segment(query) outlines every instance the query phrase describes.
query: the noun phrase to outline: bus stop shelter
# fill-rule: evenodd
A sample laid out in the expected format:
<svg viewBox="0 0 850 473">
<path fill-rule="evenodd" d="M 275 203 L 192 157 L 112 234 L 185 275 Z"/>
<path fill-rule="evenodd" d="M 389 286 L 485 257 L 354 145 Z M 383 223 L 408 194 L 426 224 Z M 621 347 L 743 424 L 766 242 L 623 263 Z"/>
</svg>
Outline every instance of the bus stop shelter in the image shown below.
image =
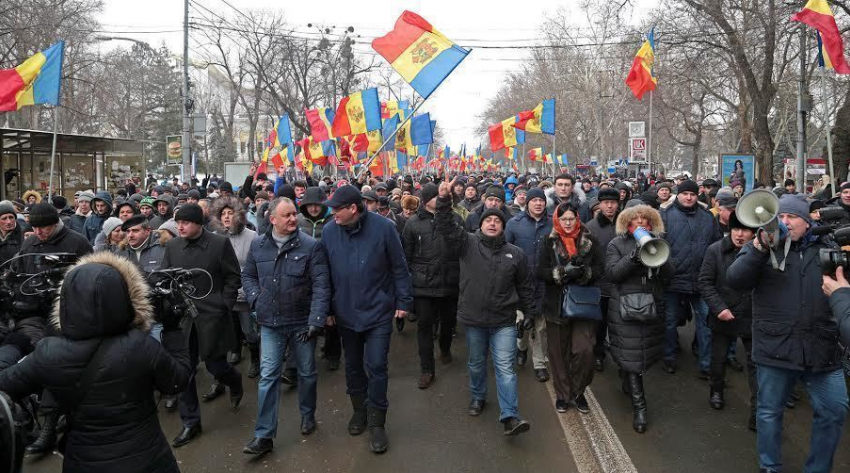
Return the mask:
<svg viewBox="0 0 850 473">
<path fill-rule="evenodd" d="M 71 202 L 75 191 L 92 190 L 114 190 L 125 185 L 127 179 L 145 177 L 145 166 L 142 141 L 71 134 L 57 134 L 55 173 L 53 183 L 56 193 L 63 195 Z M 0 175 L 4 177 L 0 192 L 0 199 L 18 199 L 27 190 L 34 189 L 46 196 L 50 179 L 52 139 L 54 133 L 47 131 L 0 128 L 0 138 L 2 142 L 0 149 Z"/>
</svg>

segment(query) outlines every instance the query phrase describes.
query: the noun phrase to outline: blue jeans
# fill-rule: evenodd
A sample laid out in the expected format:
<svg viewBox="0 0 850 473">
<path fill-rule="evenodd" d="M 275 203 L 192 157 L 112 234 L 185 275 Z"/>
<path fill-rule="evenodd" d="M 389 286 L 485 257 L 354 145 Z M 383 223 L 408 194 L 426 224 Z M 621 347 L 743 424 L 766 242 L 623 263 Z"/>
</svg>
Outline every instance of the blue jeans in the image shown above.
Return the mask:
<svg viewBox="0 0 850 473">
<path fill-rule="evenodd" d="M 809 370 L 802 371 L 771 367 L 758 364 L 757 369 L 758 393 L 757 420 L 757 444 L 760 468 L 778 472 L 782 470 L 781 452 L 783 419 L 785 403 L 790 391 L 798 380 L 802 380 L 810 397 L 813 410 L 813 417 L 809 456 L 803 469 L 807 473 L 825 473 L 832 470 L 833 460 L 843 429 L 843 425 L 848 412 L 848 399 L 843 370 L 839 369 L 822 373 L 814 373 Z"/>
<path fill-rule="evenodd" d="M 475 400 L 486 400 L 487 394 L 487 369 L 486 365 L 488 349 L 493 359 L 493 363 L 496 379 L 497 393 L 500 409 L 500 422 L 512 417 L 518 417 L 518 399 L 517 378 L 514 368 L 514 362 L 516 358 L 516 327 L 512 325 L 505 327 L 490 327 L 466 326 L 466 339 L 468 351 L 468 367 L 471 397 Z"/>
<path fill-rule="evenodd" d="M 258 414 L 255 426 L 255 437 L 266 438 L 275 438 L 277 429 L 280 394 L 280 375 L 287 347 L 295 360 L 298 372 L 298 398 L 300 413 L 303 419 L 313 417 L 316 409 L 317 389 L 317 373 L 314 353 L 316 344 L 316 339 L 303 343 L 296 339 L 296 335 L 306 330 L 306 326 L 292 326 L 274 327 L 260 326 L 261 355 L 260 364 L 260 378 L 258 386 Z"/>
<path fill-rule="evenodd" d="M 369 407 L 384 411 L 388 409 L 387 391 L 388 387 L 388 356 L 393 325 L 393 319 L 388 319 L 386 322 L 362 332 L 356 332 L 342 326 L 338 326 L 345 356 L 346 391 L 349 396 L 365 396 Z"/>
<path fill-rule="evenodd" d="M 696 325 L 696 332 L 699 360 L 699 369 L 706 372 L 710 371 L 711 355 L 711 332 L 707 324 L 708 308 L 705 302 L 696 294 L 691 294 L 669 291 L 664 293 L 665 301 L 665 333 L 663 359 L 667 363 L 675 363 L 677 357 L 679 320 L 686 320 L 688 308 L 692 310 Z"/>
<path fill-rule="evenodd" d="M 149 335 L 156 340 L 161 343 L 161 334 L 163 330 L 163 326 L 161 323 L 155 322 L 151 325 L 151 331 L 150 329 Z"/>
</svg>

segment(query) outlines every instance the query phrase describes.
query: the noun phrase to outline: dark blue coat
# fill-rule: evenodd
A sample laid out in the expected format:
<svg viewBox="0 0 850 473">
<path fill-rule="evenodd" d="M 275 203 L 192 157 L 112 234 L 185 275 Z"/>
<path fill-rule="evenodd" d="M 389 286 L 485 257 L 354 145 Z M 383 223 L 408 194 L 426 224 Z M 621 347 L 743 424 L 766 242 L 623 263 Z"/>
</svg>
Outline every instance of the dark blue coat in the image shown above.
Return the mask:
<svg viewBox="0 0 850 473">
<path fill-rule="evenodd" d="M 723 236 L 716 221 L 710 213 L 697 203 L 690 209 L 682 208 L 677 201 L 666 210 L 661 212 L 662 219 L 666 230 L 664 238 L 670 245 L 670 260 L 673 265 L 675 274 L 666 290 L 690 294 L 698 293 L 698 277 L 707 248 L 713 243 L 720 240 Z"/>
<path fill-rule="evenodd" d="M 266 234 L 255 238 L 252 242 L 242 272 L 243 291 L 248 302 L 257 315 L 257 321 L 259 325 L 272 327 L 312 325 L 318 327 L 323 327 L 329 314 L 331 290 L 326 256 L 320 242 L 299 230 L 296 235 L 279 249 L 271 234 L 271 230 Z"/>
<path fill-rule="evenodd" d="M 540 221 L 536 221 L 528 214 L 526 210 L 519 213 L 508 221 L 505 230 L 505 241 L 519 247 L 525 252 L 529 269 L 533 273 L 537 265 L 539 247 L 551 232 L 553 224 L 551 214 L 545 212 Z"/>
<path fill-rule="evenodd" d="M 412 297 L 411 280 L 403 248 L 395 224 L 382 216 L 366 211 L 351 228 L 341 227 L 332 220 L 325 225 L 322 236 L 322 245 L 327 257 L 334 294 L 332 308 L 340 325 L 354 331 L 364 331 L 391 321 L 396 310 L 412 311 Z"/>
</svg>

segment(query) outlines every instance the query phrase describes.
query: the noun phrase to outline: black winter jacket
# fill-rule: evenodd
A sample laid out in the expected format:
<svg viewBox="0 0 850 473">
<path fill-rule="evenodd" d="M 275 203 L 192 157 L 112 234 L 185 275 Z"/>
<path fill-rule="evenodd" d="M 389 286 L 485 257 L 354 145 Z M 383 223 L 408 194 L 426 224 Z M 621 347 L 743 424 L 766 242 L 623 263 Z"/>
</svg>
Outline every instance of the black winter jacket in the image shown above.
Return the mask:
<svg viewBox="0 0 850 473">
<path fill-rule="evenodd" d="M 752 336 L 753 340 L 753 361 L 767 366 L 796 370 L 810 369 L 815 372 L 831 371 L 839 368 L 838 325 L 833 318 L 828 298 L 822 291 L 822 276 L 818 261 L 819 250 L 829 246 L 808 234 L 799 241 L 792 243 L 785 261 L 785 271 L 774 270 L 769 261 L 769 253 L 756 250 L 752 242 L 743 247 L 727 272 L 728 286 L 741 291 L 752 290 L 753 308 Z M 781 261 L 783 257 L 780 251 L 777 257 Z"/>
<path fill-rule="evenodd" d="M 445 237 L 437 232 L 435 215 L 420 207 L 417 213 L 413 215 L 408 219 L 402 234 L 402 241 L 412 280 L 414 297 L 443 297 L 458 294 L 460 266 L 456 254 L 451 253 L 447 243 Z M 462 225 L 459 215 L 453 214 L 453 218 L 457 225 Z"/>
<path fill-rule="evenodd" d="M 661 212 L 666 231 L 664 238 L 670 245 L 670 258 L 675 270 L 675 274 L 667 290 L 689 294 L 695 294 L 699 292 L 697 282 L 699 273 L 706 250 L 710 244 L 721 239 L 722 235 L 716 221 L 710 213 L 697 203 L 690 209 L 682 207 L 676 199 L 668 209 Z"/>
<path fill-rule="evenodd" d="M 486 207 L 483 203 L 473 211 L 471 211 L 465 222 L 465 227 L 467 232 L 474 233 L 478 231 L 480 227 L 480 222 L 481 216 Z M 507 220 L 510 220 L 513 216 L 509 209 L 503 204 L 499 208 Z"/>
<path fill-rule="evenodd" d="M 699 284 L 701 296 L 708 306 L 708 326 L 714 331 L 736 337 L 751 338 L 752 310 L 752 291 L 733 289 L 727 285 L 726 272 L 733 262 L 739 250 L 733 244 L 730 236 L 726 236 L 721 241 L 711 244 L 706 252 L 699 276 Z M 727 308 L 732 312 L 734 319 L 730 321 L 723 321 L 717 318 L 718 314 Z"/>
<path fill-rule="evenodd" d="M 499 327 L 514 325 L 517 317 L 516 311 L 521 310 L 528 318 L 537 316 L 533 294 L 533 287 L 524 252 L 519 248 L 506 242 L 503 234 L 495 238 L 486 237 L 479 231 L 468 233 L 457 222 L 454 217 L 451 198 L 437 197 L 437 231 L 444 236 L 446 242 L 452 253 L 458 255 L 460 265 L 458 309 L 457 313 L 458 319 L 461 323 L 472 326 Z"/>
<path fill-rule="evenodd" d="M 604 260 L 608 245 L 616 236 L 615 224 L 616 220 L 616 214 L 613 222 L 599 212 L 596 217 L 587 222 L 585 226 L 595 238 L 601 250 Z M 603 296 L 610 297 L 613 290 L 612 285 L 605 274 L 603 274 L 596 278 L 595 285 L 601 289 Z"/>
<path fill-rule="evenodd" d="M 18 253 L 24 240 L 24 230 L 19 222 L 16 221 L 15 229 L 8 235 L 4 238 L 0 239 L 0 264 L 10 259 Z"/>
<path fill-rule="evenodd" d="M 838 288 L 830 297 L 830 305 L 834 316 L 838 323 L 839 327 L 842 345 L 846 347 L 850 347 L 850 288 Z"/>
<path fill-rule="evenodd" d="M 131 262 L 108 252 L 100 252 L 84 258 L 69 272 L 54 311 L 55 320 L 61 321 L 62 336 L 43 338 L 32 355 L 0 373 L 0 389 L 18 398 L 47 389 L 59 404 L 71 408 L 64 452 L 63 472 L 178 472 L 178 466 L 159 424 L 154 397 L 154 388 L 164 394 L 176 394 L 187 388 L 191 371 L 186 345 L 180 332 L 163 332 L 162 345 L 147 334 L 152 322 L 152 314 L 143 277 Z M 103 352 L 88 391 L 76 406 L 72 406 L 83 373 L 99 346 Z"/>
</svg>

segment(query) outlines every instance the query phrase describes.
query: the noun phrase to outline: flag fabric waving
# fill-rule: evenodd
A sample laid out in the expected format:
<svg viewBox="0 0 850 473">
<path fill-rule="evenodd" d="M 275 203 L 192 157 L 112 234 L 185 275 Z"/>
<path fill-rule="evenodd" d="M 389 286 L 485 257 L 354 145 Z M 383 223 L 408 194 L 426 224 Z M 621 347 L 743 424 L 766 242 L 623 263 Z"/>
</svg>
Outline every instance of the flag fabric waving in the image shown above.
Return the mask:
<svg viewBox="0 0 850 473">
<path fill-rule="evenodd" d="M 654 27 L 649 33 L 646 39 L 637 53 L 625 82 L 630 88 L 637 99 L 641 100 L 644 94 L 649 91 L 656 90 L 657 79 L 653 75 L 653 67 L 655 55 L 654 50 Z"/>
<path fill-rule="evenodd" d="M 32 56 L 16 67 L 11 69 L 0 70 L 0 112 L 18 110 L 24 106 L 40 104 L 47 104 L 58 105 L 60 101 L 60 95 L 64 49 L 64 41 L 59 41 L 47 49 Z"/>
<path fill-rule="evenodd" d="M 424 98 L 428 97 L 470 52 L 458 46 L 439 32 L 428 22 L 416 13 L 405 10 L 395 23 L 394 29 L 385 35 L 372 41 L 372 48 L 386 59 L 397 72 Z"/>
<path fill-rule="evenodd" d="M 525 132 L 512 126 L 517 122 L 518 116 L 514 116 L 499 123 L 490 126 L 488 130 L 490 139 L 491 150 L 496 151 L 508 147 L 512 147 L 525 142 Z"/>
<path fill-rule="evenodd" d="M 376 88 L 369 88 L 346 97 L 341 100 L 334 115 L 332 126 L 332 135 L 337 137 L 361 134 L 381 128 L 381 107 Z"/>
<path fill-rule="evenodd" d="M 332 125 L 334 118 L 334 111 L 325 107 L 318 108 L 306 110 L 305 114 L 311 129 L 311 134 L 312 140 L 317 142 L 326 141 L 334 137 L 332 130 Z"/>
<path fill-rule="evenodd" d="M 288 144 L 292 143 L 292 139 L 290 123 L 288 114 L 285 114 L 279 118 L 276 128 L 276 139 L 274 144 L 279 147 L 285 146 Z"/>
<path fill-rule="evenodd" d="M 551 135 L 555 135 L 555 99 L 545 100 L 532 110 L 520 112 L 517 121 L 513 126 L 526 132 L 535 133 L 542 133 Z"/>
<path fill-rule="evenodd" d="M 830 7 L 827 0 L 809 0 L 801 11 L 791 16 L 791 21 L 801 22 L 819 31 L 819 44 L 822 40 L 823 61 L 826 68 L 831 68 L 841 74 L 850 74 L 850 67 L 845 60 L 843 40 Z"/>
<path fill-rule="evenodd" d="M 381 103 L 381 118 L 386 119 L 390 118 L 396 114 L 400 113 L 401 110 L 410 109 L 409 101 L 405 100 L 400 101 L 387 101 Z"/>
<path fill-rule="evenodd" d="M 543 161 L 544 157 L 542 148 L 538 147 L 539 148 L 534 148 L 529 151 L 528 154 L 528 159 L 531 161 Z"/>
</svg>

